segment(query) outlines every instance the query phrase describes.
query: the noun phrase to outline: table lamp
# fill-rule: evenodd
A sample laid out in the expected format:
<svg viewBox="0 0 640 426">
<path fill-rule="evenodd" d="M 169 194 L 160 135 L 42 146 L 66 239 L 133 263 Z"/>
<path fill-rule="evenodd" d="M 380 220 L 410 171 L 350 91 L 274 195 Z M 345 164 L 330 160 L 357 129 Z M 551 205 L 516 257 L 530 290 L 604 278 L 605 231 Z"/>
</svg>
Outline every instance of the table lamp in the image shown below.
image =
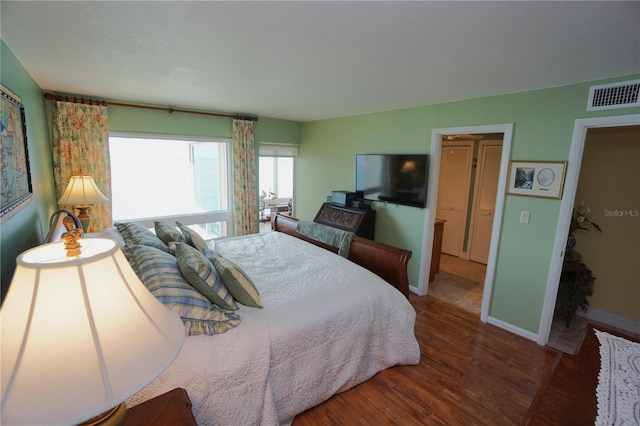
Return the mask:
<svg viewBox="0 0 640 426">
<path fill-rule="evenodd" d="M 87 211 L 92 203 L 93 204 L 110 201 L 100 190 L 91 176 L 80 174 L 71 176 L 70 180 L 63 194 L 58 201 L 58 205 L 70 205 L 79 210 L 78 216 L 83 226 L 85 232 L 89 232 L 90 217 Z"/>
<path fill-rule="evenodd" d="M 179 316 L 164 306 L 150 293 L 131 268 L 115 241 L 108 239 L 81 239 L 81 255 L 68 258 L 63 242 L 42 245 L 22 253 L 17 259 L 17 267 L 0 313 L 1 328 L 1 425 L 77 424 L 88 420 L 100 424 L 94 417 L 108 417 L 108 421 L 122 422 L 127 413 L 123 402 L 158 376 L 171 364 L 181 350 L 186 335 Z"/>
</svg>

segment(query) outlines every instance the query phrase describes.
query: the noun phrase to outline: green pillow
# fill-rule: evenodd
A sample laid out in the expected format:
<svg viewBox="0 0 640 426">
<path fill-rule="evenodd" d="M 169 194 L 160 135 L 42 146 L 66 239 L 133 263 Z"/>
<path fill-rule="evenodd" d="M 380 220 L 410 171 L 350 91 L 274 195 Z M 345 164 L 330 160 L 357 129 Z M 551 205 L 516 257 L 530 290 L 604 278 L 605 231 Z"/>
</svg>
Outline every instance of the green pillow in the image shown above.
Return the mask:
<svg viewBox="0 0 640 426">
<path fill-rule="evenodd" d="M 248 306 L 262 308 L 259 293 L 253 281 L 248 277 L 244 271 L 232 262 L 225 258 L 207 249 L 204 253 L 214 266 L 228 290 L 236 301 Z"/>
<path fill-rule="evenodd" d="M 124 252 L 137 275 L 152 294 L 162 303 L 181 317 L 187 334 L 191 335 L 204 334 L 209 335 L 220 334 L 230 330 L 240 323 L 239 313 L 224 310 L 212 304 L 185 280 L 180 270 L 175 257 L 170 254 L 150 246 L 142 245 L 127 246 Z"/>
<path fill-rule="evenodd" d="M 187 243 L 193 247 L 201 251 L 209 248 L 205 240 L 196 232 L 184 225 L 179 222 L 175 222 L 181 231 Z"/>
<path fill-rule="evenodd" d="M 183 275 L 190 284 L 210 301 L 214 304 L 224 309 L 233 310 L 239 309 L 231 294 L 226 287 L 218 273 L 210 261 L 200 252 L 196 249 L 184 243 L 172 243 L 175 247 L 174 251 L 178 264 Z"/>
<path fill-rule="evenodd" d="M 154 224 L 156 234 L 164 243 L 168 244 L 172 242 L 184 242 L 186 241 L 182 233 L 175 227 L 159 221 L 155 221 Z"/>
<path fill-rule="evenodd" d="M 165 252 L 169 252 L 168 246 L 156 235 L 144 226 L 134 223 L 119 222 L 114 224 L 124 240 L 126 245 L 145 245 L 157 248 Z"/>
</svg>

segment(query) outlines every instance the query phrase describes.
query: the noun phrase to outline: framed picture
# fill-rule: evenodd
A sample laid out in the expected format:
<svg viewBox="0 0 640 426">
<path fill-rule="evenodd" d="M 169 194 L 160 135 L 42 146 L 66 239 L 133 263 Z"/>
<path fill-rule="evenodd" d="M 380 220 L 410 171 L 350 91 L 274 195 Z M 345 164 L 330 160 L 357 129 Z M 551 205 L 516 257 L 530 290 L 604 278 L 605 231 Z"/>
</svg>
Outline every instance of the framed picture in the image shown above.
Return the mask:
<svg viewBox="0 0 640 426">
<path fill-rule="evenodd" d="M 524 161 L 511 161 L 509 167 L 509 174 L 507 182 L 507 194 L 520 195 L 549 198 L 561 199 L 563 190 L 567 162 L 546 162 Z"/>
<path fill-rule="evenodd" d="M 0 100 L 0 188 L 0 223 L 4 221 L 16 213 L 31 201 L 33 193 L 29 161 L 24 107 L 19 97 L 4 86 L 0 84 L 1 95 Z"/>
</svg>

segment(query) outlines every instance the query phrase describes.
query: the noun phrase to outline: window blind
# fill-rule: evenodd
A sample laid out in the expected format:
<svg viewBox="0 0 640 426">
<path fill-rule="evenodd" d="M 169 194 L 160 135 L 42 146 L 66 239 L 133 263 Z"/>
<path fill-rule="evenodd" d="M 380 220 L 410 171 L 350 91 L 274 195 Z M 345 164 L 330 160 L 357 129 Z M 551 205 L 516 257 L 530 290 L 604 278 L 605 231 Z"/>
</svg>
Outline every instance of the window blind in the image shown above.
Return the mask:
<svg viewBox="0 0 640 426">
<path fill-rule="evenodd" d="M 260 143 L 259 154 L 260 156 L 275 157 L 297 157 L 297 145 L 283 145 L 264 143 Z"/>
</svg>

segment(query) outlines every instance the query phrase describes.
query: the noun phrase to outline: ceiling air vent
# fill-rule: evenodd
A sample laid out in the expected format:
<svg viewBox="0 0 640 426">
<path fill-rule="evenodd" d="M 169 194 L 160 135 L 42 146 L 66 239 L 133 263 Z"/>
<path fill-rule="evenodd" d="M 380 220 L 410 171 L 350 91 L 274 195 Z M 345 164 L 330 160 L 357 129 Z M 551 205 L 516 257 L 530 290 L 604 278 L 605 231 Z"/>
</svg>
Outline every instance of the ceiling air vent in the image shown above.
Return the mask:
<svg viewBox="0 0 640 426">
<path fill-rule="evenodd" d="M 620 82 L 609 84 L 594 86 L 590 88 L 587 111 L 591 111 L 607 109 L 640 106 L 640 80 L 633 80 L 635 81 Z"/>
</svg>

